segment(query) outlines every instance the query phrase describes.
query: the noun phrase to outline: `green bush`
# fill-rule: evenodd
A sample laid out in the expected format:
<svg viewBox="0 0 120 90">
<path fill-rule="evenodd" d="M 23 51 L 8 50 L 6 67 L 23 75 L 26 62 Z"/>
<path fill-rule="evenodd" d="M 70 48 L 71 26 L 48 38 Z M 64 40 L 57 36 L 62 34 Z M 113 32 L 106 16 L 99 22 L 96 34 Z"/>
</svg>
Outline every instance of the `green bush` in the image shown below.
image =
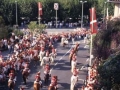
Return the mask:
<svg viewBox="0 0 120 90">
<path fill-rule="evenodd" d="M 21 35 L 23 35 L 23 32 L 18 29 L 14 29 L 16 30 L 13 30 L 13 33 L 18 36 Z"/>
</svg>

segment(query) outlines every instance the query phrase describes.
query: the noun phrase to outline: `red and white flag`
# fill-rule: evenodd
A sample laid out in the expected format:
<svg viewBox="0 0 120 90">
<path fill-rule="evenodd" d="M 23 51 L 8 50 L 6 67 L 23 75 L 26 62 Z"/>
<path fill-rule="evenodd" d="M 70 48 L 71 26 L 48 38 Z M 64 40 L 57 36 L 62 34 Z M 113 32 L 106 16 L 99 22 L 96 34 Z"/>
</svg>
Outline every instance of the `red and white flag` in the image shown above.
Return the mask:
<svg viewBox="0 0 120 90">
<path fill-rule="evenodd" d="M 98 29 L 97 24 L 96 15 L 95 8 L 91 8 L 90 11 L 90 25 L 91 33 L 93 34 L 97 33 L 97 27 Z"/>
<path fill-rule="evenodd" d="M 43 14 L 42 11 L 42 3 L 40 2 L 38 2 L 38 14 L 39 16 Z"/>
</svg>

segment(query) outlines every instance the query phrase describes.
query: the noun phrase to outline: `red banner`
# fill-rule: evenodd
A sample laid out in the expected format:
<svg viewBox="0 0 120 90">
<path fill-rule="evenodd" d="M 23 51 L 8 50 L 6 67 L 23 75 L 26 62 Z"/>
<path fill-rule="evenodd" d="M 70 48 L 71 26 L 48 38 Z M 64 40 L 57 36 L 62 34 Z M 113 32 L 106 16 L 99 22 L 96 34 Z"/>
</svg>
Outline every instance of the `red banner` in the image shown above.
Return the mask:
<svg viewBox="0 0 120 90">
<path fill-rule="evenodd" d="M 42 3 L 40 2 L 38 2 L 38 14 L 39 16 L 43 14 L 42 11 Z"/>
<path fill-rule="evenodd" d="M 98 29 L 97 24 L 96 15 L 95 8 L 91 8 L 90 11 L 90 26 L 91 32 L 92 34 L 97 33 L 97 27 Z"/>
</svg>

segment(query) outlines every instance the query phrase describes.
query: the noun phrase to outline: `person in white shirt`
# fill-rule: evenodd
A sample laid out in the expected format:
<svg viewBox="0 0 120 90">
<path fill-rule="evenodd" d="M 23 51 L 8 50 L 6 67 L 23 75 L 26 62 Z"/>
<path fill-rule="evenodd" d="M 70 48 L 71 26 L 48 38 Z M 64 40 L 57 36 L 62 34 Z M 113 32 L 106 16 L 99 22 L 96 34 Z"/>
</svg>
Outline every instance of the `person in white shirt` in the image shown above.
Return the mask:
<svg viewBox="0 0 120 90">
<path fill-rule="evenodd" d="M 72 73 L 75 67 L 76 69 L 77 62 L 76 58 L 72 58 L 71 65 L 71 71 Z"/>
<path fill-rule="evenodd" d="M 43 56 L 44 58 L 45 53 L 44 49 L 41 49 L 39 53 L 40 62 L 41 60 L 42 62 Z"/>
<path fill-rule="evenodd" d="M 44 56 L 41 62 L 41 66 L 43 66 L 45 64 L 50 64 L 50 59 L 49 54 L 46 54 L 46 56 Z"/>
<path fill-rule="evenodd" d="M 71 80 L 70 90 L 74 90 L 76 83 L 77 85 L 78 78 L 78 74 L 76 73 L 72 75 Z"/>
</svg>

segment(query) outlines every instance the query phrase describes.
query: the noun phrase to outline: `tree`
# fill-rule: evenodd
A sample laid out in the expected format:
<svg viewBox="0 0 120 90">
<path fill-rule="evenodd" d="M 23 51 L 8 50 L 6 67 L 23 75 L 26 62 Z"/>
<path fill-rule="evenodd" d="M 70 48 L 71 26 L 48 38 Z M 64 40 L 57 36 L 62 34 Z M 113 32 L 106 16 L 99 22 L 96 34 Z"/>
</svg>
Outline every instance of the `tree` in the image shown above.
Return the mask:
<svg viewBox="0 0 120 90">
<path fill-rule="evenodd" d="M 12 2 L 8 2 L 5 0 L 4 0 L 1 5 L 0 7 L 1 9 L 0 10 L 1 14 L 3 17 L 7 25 L 8 24 L 12 24 L 14 11 L 14 4 Z M 6 1 L 6 2 L 5 3 L 5 1 Z"/>
<path fill-rule="evenodd" d="M 35 33 L 35 29 L 37 28 L 36 23 L 35 21 L 31 21 L 29 25 L 28 26 L 28 27 L 32 33 Z"/>
<path fill-rule="evenodd" d="M 81 4 L 79 0 L 64 0 L 64 2 L 61 0 L 17 0 L 18 15 L 19 25 L 20 23 L 20 18 L 22 17 L 26 17 L 31 19 L 29 20 L 37 20 L 38 14 L 38 7 L 37 3 L 40 2 L 42 2 L 43 10 L 43 16 L 41 16 L 43 22 L 43 20 L 48 20 L 48 21 L 52 19 L 55 19 L 55 16 L 54 3 L 59 3 L 59 5 L 58 16 L 59 20 L 64 20 L 68 18 L 73 18 L 73 20 L 74 20 L 79 17 L 81 17 L 81 12 L 82 14 L 81 9 L 82 11 L 81 6 Z M 15 20 L 14 18 L 16 14 L 15 0 L 1 0 L 0 3 L 0 13 L 3 17 L 5 21 L 6 24 L 13 24 L 11 25 L 15 24 Z M 89 9 L 93 6 L 95 6 L 97 15 L 99 17 L 103 17 L 104 11 L 104 0 L 87 0 L 87 2 L 88 3 L 84 4 L 84 15 L 89 15 Z M 109 2 L 109 6 L 108 4 L 110 15 L 111 15 L 113 11 L 113 8 L 114 4 L 110 3 Z"/>
<path fill-rule="evenodd" d="M 2 16 L 0 16 L 0 40 L 4 38 L 7 38 L 9 33 L 8 28 L 9 27 L 5 26 L 5 24 L 4 20 Z"/>
<path fill-rule="evenodd" d="M 120 51 L 117 52 L 112 55 L 112 58 L 111 56 L 107 58 L 109 59 L 105 60 L 107 61 L 103 63 L 98 69 L 99 77 L 98 75 L 100 84 L 100 90 L 101 90 L 102 87 L 104 90 L 112 90 L 110 89 L 115 90 L 119 90 L 120 86 L 120 78 L 119 80 L 120 73 L 120 69 L 119 71 L 120 65 Z"/>
<path fill-rule="evenodd" d="M 101 60 L 101 64 L 98 68 L 98 76 L 97 76 L 99 84 L 98 90 L 102 90 L 100 89 L 107 90 L 119 90 L 120 86 L 120 78 L 119 80 L 120 72 L 119 70 L 120 66 L 120 46 L 119 48 L 120 44 L 120 18 L 117 18 L 107 22 L 108 23 L 107 27 L 108 25 L 107 29 L 102 29 L 104 30 L 99 31 L 94 40 L 94 49 L 93 47 L 94 56 L 98 58 L 102 58 Z"/>
<path fill-rule="evenodd" d="M 119 39 L 120 41 L 120 20 L 118 19 L 117 21 L 111 20 L 113 21 L 108 21 L 108 23 L 107 27 L 108 25 L 107 29 L 104 29 L 100 31 L 99 32 L 96 36 L 94 42 L 93 43 L 94 47 L 93 52 L 94 52 L 94 56 L 100 58 L 107 59 L 108 57 L 111 53 L 111 51 L 113 51 L 117 46 L 118 48 L 118 46 L 120 42 Z"/>
<path fill-rule="evenodd" d="M 44 24 L 40 24 L 40 25 L 35 22 L 36 21 L 31 21 L 29 25 L 28 26 L 29 30 L 30 28 L 31 33 L 35 34 L 33 35 L 40 33 L 42 33 L 46 27 Z"/>
</svg>

